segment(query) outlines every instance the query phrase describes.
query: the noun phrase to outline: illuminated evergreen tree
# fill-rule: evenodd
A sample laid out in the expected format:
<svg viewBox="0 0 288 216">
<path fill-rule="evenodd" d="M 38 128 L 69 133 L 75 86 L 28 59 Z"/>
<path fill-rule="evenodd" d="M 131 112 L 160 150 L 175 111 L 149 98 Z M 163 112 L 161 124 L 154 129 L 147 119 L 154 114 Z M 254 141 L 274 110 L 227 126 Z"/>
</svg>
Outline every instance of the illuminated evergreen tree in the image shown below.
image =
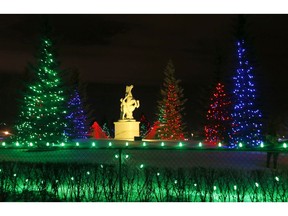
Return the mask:
<svg viewBox="0 0 288 216">
<path fill-rule="evenodd" d="M 67 108 L 68 112 L 68 114 L 66 117 L 68 121 L 68 126 L 65 132 L 68 135 L 69 139 L 87 139 L 88 129 L 86 126 L 86 122 L 87 120 L 86 116 L 80 96 L 78 90 L 75 89 L 73 94 L 72 94 Z"/>
<path fill-rule="evenodd" d="M 140 118 L 140 135 L 141 137 L 145 137 L 150 130 L 151 126 L 150 127 L 150 123 L 147 119 L 143 113 Z"/>
<path fill-rule="evenodd" d="M 213 92 L 211 99 L 210 98 L 211 103 L 206 116 L 207 118 L 207 124 L 205 127 L 205 133 L 206 141 L 213 144 L 216 144 L 220 142 L 226 142 L 228 141 L 228 137 L 231 126 L 231 117 L 230 108 L 231 102 L 225 92 L 223 83 L 218 82 L 215 89 Z"/>
<path fill-rule="evenodd" d="M 106 122 L 105 122 L 102 127 L 103 132 L 107 135 L 108 138 L 112 138 L 111 137 L 110 131 Z"/>
<path fill-rule="evenodd" d="M 235 76 L 233 77 L 234 83 L 233 111 L 232 116 L 233 121 L 232 128 L 232 138 L 231 145 L 234 146 L 240 143 L 244 143 L 248 147 L 258 146 L 262 141 L 262 125 L 261 121 L 262 115 L 260 110 L 256 106 L 256 102 L 257 98 L 253 72 L 254 69 L 251 65 L 248 60 L 247 48 L 243 37 L 241 37 L 237 42 L 238 65 Z"/>
<path fill-rule="evenodd" d="M 66 98 L 62 81 L 61 72 L 59 69 L 59 65 L 54 54 L 54 43 L 46 33 L 40 40 L 40 47 L 36 65 L 32 69 L 33 79 L 27 86 L 23 99 L 17 126 L 16 124 L 16 140 L 25 143 L 32 143 L 38 145 L 45 142 L 56 143 L 62 142 L 67 140 L 67 136 L 64 132 L 67 125 L 66 116 Z"/>
<path fill-rule="evenodd" d="M 176 79 L 174 73 L 175 75 L 175 69 L 173 64 L 171 60 L 168 63 L 166 68 L 164 72 L 165 78 L 164 77 L 163 88 L 161 89 L 161 93 L 162 99 L 158 103 L 158 119 L 160 123 L 158 130 L 158 138 L 162 139 L 173 140 L 184 140 L 184 125 L 182 121 L 183 114 L 182 113 L 184 108 L 183 106 L 186 101 L 183 97 L 183 90 L 179 84 L 180 80 Z"/>
</svg>

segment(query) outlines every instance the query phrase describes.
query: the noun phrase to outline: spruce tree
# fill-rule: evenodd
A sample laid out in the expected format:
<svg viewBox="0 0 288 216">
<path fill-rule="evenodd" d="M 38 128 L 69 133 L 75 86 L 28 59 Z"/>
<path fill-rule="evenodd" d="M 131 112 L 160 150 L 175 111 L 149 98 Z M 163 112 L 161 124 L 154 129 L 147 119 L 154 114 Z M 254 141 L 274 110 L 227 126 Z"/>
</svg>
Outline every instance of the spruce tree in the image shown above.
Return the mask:
<svg viewBox="0 0 288 216">
<path fill-rule="evenodd" d="M 245 29 L 246 23 L 246 19 L 242 16 L 238 16 L 238 25 L 236 34 L 237 60 L 238 60 L 236 69 L 235 74 L 233 77 L 234 83 L 233 96 L 232 100 L 233 108 L 232 117 L 233 121 L 232 123 L 231 146 L 235 146 L 241 143 L 249 147 L 253 147 L 257 146 L 261 144 L 263 138 L 262 131 L 262 114 L 261 110 L 257 106 L 258 97 L 255 82 L 254 68 L 249 60 L 250 55 L 249 55 L 247 43 L 247 35 Z"/>
<path fill-rule="evenodd" d="M 171 140 L 183 140 L 184 138 L 183 112 L 184 107 L 183 106 L 186 101 L 183 95 L 183 90 L 179 84 L 181 81 L 175 78 L 175 69 L 173 64 L 170 59 L 164 72 L 165 79 L 164 77 L 163 87 L 161 90 L 161 100 L 158 101 L 158 118 L 160 125 L 158 131 L 158 138 L 162 139 Z"/>
<path fill-rule="evenodd" d="M 67 141 L 67 136 L 64 131 L 67 126 L 66 116 L 67 114 L 66 110 L 67 96 L 65 95 L 65 91 L 58 62 L 55 56 L 54 44 L 48 32 L 42 37 L 40 39 L 40 46 L 36 64 L 31 69 L 33 76 L 33 80 L 27 84 L 26 92 L 24 93 L 17 125 L 16 126 L 16 139 L 23 144 L 29 143 L 29 145 L 49 142 L 50 143 L 58 143 Z"/>
<path fill-rule="evenodd" d="M 75 89 L 73 94 L 72 94 L 67 108 L 68 112 L 68 114 L 66 117 L 68 121 L 68 126 L 65 132 L 68 135 L 69 139 L 85 139 L 87 138 L 88 130 L 86 123 L 87 119 L 86 116 L 81 99 L 81 98 L 77 89 Z"/>
<path fill-rule="evenodd" d="M 224 84 L 218 82 L 215 89 L 213 92 L 210 101 L 211 103 L 206 116 L 207 120 L 207 123 L 205 127 L 205 132 L 206 142 L 208 142 L 215 145 L 216 144 L 220 142 L 227 142 L 229 141 L 228 136 L 230 131 L 231 125 L 231 114 L 230 110 L 231 102 L 224 88 Z"/>
</svg>

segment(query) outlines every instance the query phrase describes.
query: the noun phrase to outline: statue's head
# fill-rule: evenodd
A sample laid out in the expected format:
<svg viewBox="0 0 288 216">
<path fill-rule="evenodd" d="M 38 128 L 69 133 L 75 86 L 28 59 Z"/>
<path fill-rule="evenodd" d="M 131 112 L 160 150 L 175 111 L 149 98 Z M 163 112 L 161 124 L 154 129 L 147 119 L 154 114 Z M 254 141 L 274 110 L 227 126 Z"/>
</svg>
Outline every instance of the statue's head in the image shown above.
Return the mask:
<svg viewBox="0 0 288 216">
<path fill-rule="evenodd" d="M 126 86 L 126 94 L 133 94 L 131 92 L 133 87 L 135 86 L 131 85 L 130 86 Z"/>
</svg>

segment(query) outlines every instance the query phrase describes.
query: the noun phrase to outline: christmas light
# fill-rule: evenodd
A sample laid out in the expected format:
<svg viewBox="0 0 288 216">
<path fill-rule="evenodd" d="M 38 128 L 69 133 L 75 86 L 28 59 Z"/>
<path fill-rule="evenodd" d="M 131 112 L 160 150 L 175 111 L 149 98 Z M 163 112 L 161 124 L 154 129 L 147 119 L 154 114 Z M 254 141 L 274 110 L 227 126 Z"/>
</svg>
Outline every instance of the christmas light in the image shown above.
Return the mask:
<svg viewBox="0 0 288 216">
<path fill-rule="evenodd" d="M 141 170 L 144 166 L 144 164 L 141 164 L 140 166 Z"/>
<path fill-rule="evenodd" d="M 64 90 L 65 88 L 62 82 L 58 63 L 54 56 L 54 49 L 52 40 L 46 36 L 42 37 L 38 57 L 36 63 L 33 67 L 32 72 L 33 81 L 27 84 L 27 90 L 23 97 L 18 119 L 18 123 L 15 127 L 15 132 L 17 141 L 29 145 L 29 142 L 33 142 L 34 145 L 42 142 L 54 142 L 59 143 L 67 140 L 67 137 L 63 130 L 68 126 L 65 117 L 66 109 L 66 104 Z"/>
<path fill-rule="evenodd" d="M 63 143 L 61 143 L 61 146 L 64 147 L 66 145 Z"/>
<path fill-rule="evenodd" d="M 183 145 L 180 141 L 179 146 L 180 147 L 184 146 Z"/>
<path fill-rule="evenodd" d="M 198 145 L 200 146 L 198 147 L 202 147 L 202 143 L 200 141 Z"/>
<path fill-rule="evenodd" d="M 176 79 L 174 73 L 175 73 L 175 69 L 172 61 L 169 61 L 165 70 L 164 73 L 165 76 L 163 84 L 163 89 L 161 89 L 161 93 L 162 97 L 158 102 L 158 111 L 157 115 L 158 115 L 159 126 L 157 131 L 157 135 L 159 139 L 166 140 L 184 140 L 184 134 L 183 132 L 184 126 L 182 122 L 182 114 L 183 106 L 186 100 L 183 99 L 183 90 L 179 84 L 180 81 Z"/>
<path fill-rule="evenodd" d="M 235 184 L 234 186 L 234 190 L 237 190 L 237 186 Z"/>
<path fill-rule="evenodd" d="M 48 141 L 46 144 L 46 146 L 49 146 L 50 145 Z"/>
<path fill-rule="evenodd" d="M 279 177 L 276 176 L 275 179 L 277 182 L 279 181 Z"/>
<path fill-rule="evenodd" d="M 235 76 L 233 77 L 234 83 L 234 89 L 233 93 L 234 95 L 232 119 L 233 123 L 232 122 L 231 145 L 234 146 L 240 142 L 244 142 L 246 146 L 253 147 L 260 145 L 263 137 L 262 132 L 262 125 L 261 121 L 262 117 L 261 111 L 257 108 L 255 103 L 257 99 L 253 73 L 254 68 L 249 64 L 247 50 L 244 39 L 237 41 L 238 65 Z"/>
<path fill-rule="evenodd" d="M 116 158 L 118 159 L 119 157 L 120 156 L 116 154 L 115 157 Z"/>
<path fill-rule="evenodd" d="M 129 155 L 126 154 L 125 157 L 127 160 L 129 157 Z"/>
<path fill-rule="evenodd" d="M 110 143 L 109 141 L 109 147 L 113 146 L 112 145 L 111 141 Z"/>
<path fill-rule="evenodd" d="M 286 148 L 287 148 L 287 144 L 285 143 L 283 143 L 283 147 Z"/>
<path fill-rule="evenodd" d="M 239 146 L 241 149 L 243 146 L 243 145 L 240 141 Z"/>
<path fill-rule="evenodd" d="M 216 186 L 213 186 L 213 187 L 214 192 L 217 188 Z"/>
<path fill-rule="evenodd" d="M 16 142 L 16 146 L 19 146 L 19 142 Z"/>
<path fill-rule="evenodd" d="M 87 132 L 88 130 L 86 124 L 87 119 L 82 103 L 81 98 L 77 89 L 75 89 L 69 100 L 67 109 L 69 114 L 65 117 L 68 121 L 69 126 L 65 131 L 67 135 L 68 135 L 70 139 L 86 139 L 87 137 Z"/>
<path fill-rule="evenodd" d="M 161 142 L 161 146 L 164 147 L 165 146 L 164 142 Z"/>
<path fill-rule="evenodd" d="M 91 172 L 87 171 L 87 175 L 90 175 L 90 173 Z"/>
<path fill-rule="evenodd" d="M 146 142 L 143 142 L 143 146 L 145 147 L 146 146 Z"/>
<path fill-rule="evenodd" d="M 18 176 L 16 175 L 18 174 L 13 174 L 14 177 Z"/>
<path fill-rule="evenodd" d="M 32 148 L 33 144 L 32 141 L 31 143 L 30 141 L 29 146 L 31 146 Z"/>
<path fill-rule="evenodd" d="M 222 147 L 222 145 L 220 141 L 218 144 L 218 147 Z"/>
<path fill-rule="evenodd" d="M 126 143 L 126 147 L 128 147 L 129 143 L 127 141 Z"/>
<path fill-rule="evenodd" d="M 71 177 L 71 180 L 74 181 L 74 177 Z"/>
<path fill-rule="evenodd" d="M 2 142 L 2 146 L 5 146 L 7 144 L 4 142 Z"/>
<path fill-rule="evenodd" d="M 76 146 L 79 146 L 79 143 L 77 141 Z"/>
<path fill-rule="evenodd" d="M 264 144 L 265 143 L 261 142 L 260 147 L 263 148 L 264 148 Z"/>
<path fill-rule="evenodd" d="M 92 146 L 95 147 L 95 142 L 92 142 Z"/>
<path fill-rule="evenodd" d="M 231 119 L 230 110 L 231 102 L 226 92 L 225 91 L 223 83 L 218 82 L 215 89 L 212 93 L 212 97 L 210 99 L 211 103 L 206 115 L 207 121 L 207 123 L 204 128 L 205 134 L 205 141 L 216 146 L 218 142 L 224 141 L 228 141 L 229 134 L 229 130 L 231 127 Z"/>
<path fill-rule="evenodd" d="M 258 187 L 259 187 L 259 185 L 256 181 L 255 186 Z"/>
<path fill-rule="evenodd" d="M 160 176 L 160 174 L 161 173 L 157 172 L 157 176 Z"/>
<path fill-rule="evenodd" d="M 175 179 L 174 184 L 177 184 L 177 180 L 176 181 Z"/>
</svg>

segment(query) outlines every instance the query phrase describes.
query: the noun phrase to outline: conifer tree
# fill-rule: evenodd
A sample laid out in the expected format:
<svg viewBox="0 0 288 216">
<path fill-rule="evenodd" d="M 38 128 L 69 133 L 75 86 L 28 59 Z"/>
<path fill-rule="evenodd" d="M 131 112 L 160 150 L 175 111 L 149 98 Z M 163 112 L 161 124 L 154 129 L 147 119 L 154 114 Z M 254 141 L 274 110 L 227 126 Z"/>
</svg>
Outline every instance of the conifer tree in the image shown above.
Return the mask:
<svg viewBox="0 0 288 216">
<path fill-rule="evenodd" d="M 231 126 L 231 114 L 230 110 L 231 102 L 227 95 L 224 88 L 224 84 L 223 84 L 219 82 L 216 86 L 215 90 L 213 91 L 211 99 L 210 98 L 211 103 L 206 116 L 207 118 L 207 123 L 205 127 L 205 133 L 206 141 L 212 144 L 216 144 L 220 142 L 228 142 L 229 140 L 228 138 Z"/>
<path fill-rule="evenodd" d="M 68 110 L 68 114 L 66 117 L 68 121 L 68 126 L 65 132 L 68 135 L 69 139 L 85 139 L 87 138 L 88 130 L 86 121 L 87 121 L 86 115 L 83 106 L 78 90 L 76 88 L 71 96 L 70 101 L 69 99 L 67 110 Z"/>
<path fill-rule="evenodd" d="M 232 101 L 233 107 L 232 117 L 233 121 L 232 126 L 232 135 L 231 145 L 234 146 L 238 145 L 240 142 L 248 147 L 253 147 L 257 146 L 261 143 L 263 138 L 262 131 L 262 114 L 260 110 L 257 106 L 257 99 L 258 101 L 255 82 L 254 68 L 249 60 L 250 56 L 248 52 L 247 41 L 247 36 L 245 30 L 245 25 L 246 21 L 243 16 L 239 16 L 238 22 L 237 35 L 236 33 L 237 59 L 238 61 L 235 75 L 233 77 L 234 82 L 233 99 Z"/>
<path fill-rule="evenodd" d="M 173 140 L 183 140 L 184 138 L 183 112 L 184 107 L 183 106 L 186 101 L 183 97 L 183 89 L 179 86 L 180 80 L 175 78 L 175 69 L 173 64 L 170 59 L 164 72 L 165 79 L 164 77 L 163 87 L 161 90 L 161 100 L 158 101 L 158 118 L 160 125 L 158 131 L 158 138 L 162 139 Z"/>
<path fill-rule="evenodd" d="M 38 145 L 45 142 L 56 143 L 67 141 L 67 136 L 64 131 L 67 126 L 66 116 L 67 114 L 66 109 L 67 97 L 66 97 L 58 61 L 55 56 L 54 44 L 48 32 L 46 32 L 40 40 L 40 46 L 37 58 L 37 62 L 34 67 L 32 67 L 33 80 L 27 84 L 26 92 L 24 93 L 19 116 L 17 125 L 16 126 L 16 139 L 23 144 L 28 143 L 36 144 Z"/>
</svg>

